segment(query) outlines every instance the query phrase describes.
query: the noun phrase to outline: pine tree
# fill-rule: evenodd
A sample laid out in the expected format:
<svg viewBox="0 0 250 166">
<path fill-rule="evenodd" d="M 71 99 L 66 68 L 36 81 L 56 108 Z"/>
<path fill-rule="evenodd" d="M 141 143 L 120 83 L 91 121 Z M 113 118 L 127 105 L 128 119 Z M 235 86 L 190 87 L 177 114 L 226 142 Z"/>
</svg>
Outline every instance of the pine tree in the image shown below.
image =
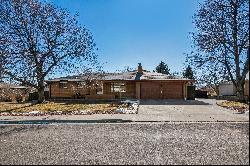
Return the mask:
<svg viewBox="0 0 250 166">
<path fill-rule="evenodd" d="M 194 79 L 194 77 L 192 69 L 188 64 L 188 66 L 183 73 L 183 77 L 186 78 L 190 79 Z"/>
<path fill-rule="evenodd" d="M 164 74 L 168 74 L 169 76 L 170 72 L 170 69 L 169 69 L 167 64 L 162 61 L 160 63 L 156 68 L 156 72 Z"/>
</svg>

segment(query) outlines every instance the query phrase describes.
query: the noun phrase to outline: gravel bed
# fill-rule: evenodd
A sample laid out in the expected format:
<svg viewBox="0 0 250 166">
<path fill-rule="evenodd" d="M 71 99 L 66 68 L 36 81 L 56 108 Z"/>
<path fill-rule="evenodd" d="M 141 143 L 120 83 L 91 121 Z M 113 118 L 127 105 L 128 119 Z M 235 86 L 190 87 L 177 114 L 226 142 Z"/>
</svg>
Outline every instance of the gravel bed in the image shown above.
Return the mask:
<svg viewBox="0 0 250 166">
<path fill-rule="evenodd" d="M 25 165 L 32 164 L 36 165 L 39 164 L 136 164 L 204 164 L 234 164 L 249 164 L 249 123 L 144 123 L 134 124 L 74 124 L 30 125 L 0 125 L 0 164 L 21 164 Z"/>
</svg>

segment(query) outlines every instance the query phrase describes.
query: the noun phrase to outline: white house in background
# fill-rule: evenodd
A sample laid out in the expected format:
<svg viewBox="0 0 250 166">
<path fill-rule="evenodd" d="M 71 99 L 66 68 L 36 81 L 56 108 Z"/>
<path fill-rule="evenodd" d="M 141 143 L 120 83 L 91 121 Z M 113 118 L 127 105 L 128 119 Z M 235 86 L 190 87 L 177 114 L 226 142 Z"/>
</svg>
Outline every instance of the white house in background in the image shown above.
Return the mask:
<svg viewBox="0 0 250 166">
<path fill-rule="evenodd" d="M 229 96 L 236 95 L 236 89 L 232 82 L 223 82 L 225 83 L 221 83 L 219 86 L 219 96 Z"/>
<path fill-rule="evenodd" d="M 236 95 L 236 89 L 232 82 L 223 82 L 225 83 L 221 83 L 219 86 L 219 96 L 232 96 Z M 249 96 L 249 73 L 248 71 L 246 78 L 244 86 L 244 94 L 245 96 Z"/>
</svg>

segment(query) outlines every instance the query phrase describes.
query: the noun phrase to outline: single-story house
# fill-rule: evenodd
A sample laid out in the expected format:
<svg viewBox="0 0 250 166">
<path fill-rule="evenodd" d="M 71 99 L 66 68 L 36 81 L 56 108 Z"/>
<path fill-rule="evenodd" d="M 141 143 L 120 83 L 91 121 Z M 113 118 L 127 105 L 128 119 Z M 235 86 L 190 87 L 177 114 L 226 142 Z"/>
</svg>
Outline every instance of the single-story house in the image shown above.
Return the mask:
<svg viewBox="0 0 250 166">
<path fill-rule="evenodd" d="M 49 94 L 50 98 L 74 98 L 79 97 L 87 99 L 121 99 L 119 98 L 128 99 L 187 99 L 187 88 L 194 80 L 183 78 L 179 78 L 164 74 L 143 70 L 140 62 L 137 70 L 129 72 L 119 73 L 105 73 L 99 78 L 97 83 L 88 79 L 86 75 L 80 76 L 71 76 L 53 79 L 47 80 L 46 82 L 48 86 L 49 90 Z"/>
</svg>

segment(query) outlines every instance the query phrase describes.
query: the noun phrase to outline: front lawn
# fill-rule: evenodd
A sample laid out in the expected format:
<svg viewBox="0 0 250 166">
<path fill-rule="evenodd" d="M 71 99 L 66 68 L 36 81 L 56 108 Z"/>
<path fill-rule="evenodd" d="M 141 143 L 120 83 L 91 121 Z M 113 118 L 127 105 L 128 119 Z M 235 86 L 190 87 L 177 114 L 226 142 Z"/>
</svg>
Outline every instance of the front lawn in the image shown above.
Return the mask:
<svg viewBox="0 0 250 166">
<path fill-rule="evenodd" d="M 54 102 L 50 102 L 43 104 L 22 103 L 4 102 L 0 102 L 0 115 L 46 115 L 51 114 L 55 115 L 70 114 L 78 114 L 82 115 L 87 114 L 95 114 L 100 113 L 98 114 L 113 113 L 117 113 L 116 110 L 118 109 L 127 107 L 127 105 L 122 103 L 118 103 L 100 104 L 86 104 L 66 103 Z"/>
</svg>

